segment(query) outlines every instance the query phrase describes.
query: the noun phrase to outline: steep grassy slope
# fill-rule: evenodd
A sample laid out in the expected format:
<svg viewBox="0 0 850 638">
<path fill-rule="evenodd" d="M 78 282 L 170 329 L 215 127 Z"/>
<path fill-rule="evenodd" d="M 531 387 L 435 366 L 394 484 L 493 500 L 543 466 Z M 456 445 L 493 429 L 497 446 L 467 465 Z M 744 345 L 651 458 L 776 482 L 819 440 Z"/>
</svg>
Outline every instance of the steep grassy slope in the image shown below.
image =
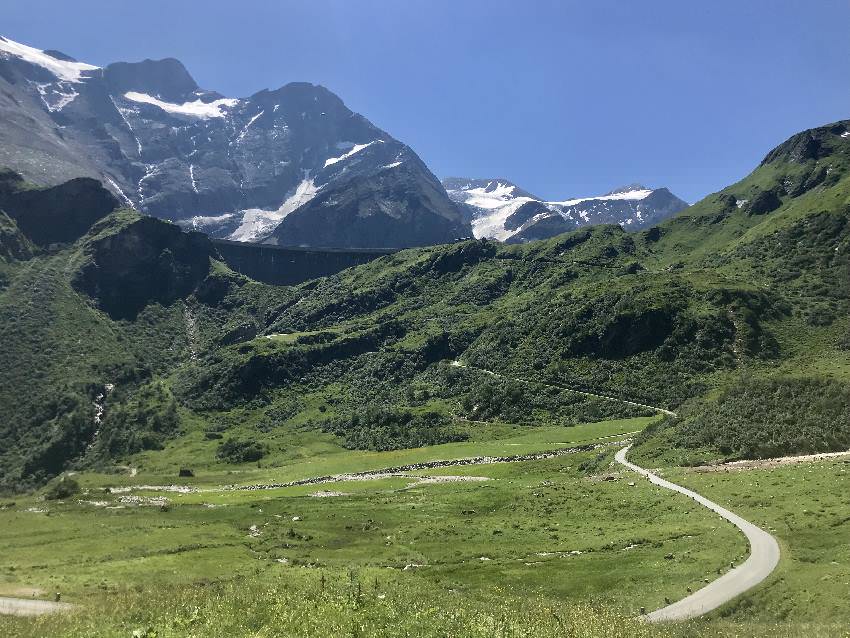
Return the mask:
<svg viewBox="0 0 850 638">
<path fill-rule="evenodd" d="M 6 265 L 7 285 L 0 290 L 0 337 L 3 343 L 3 364 L 0 368 L 0 401 L 5 417 L 0 427 L 0 483 L 7 488 L 32 486 L 65 469 L 77 459 L 114 458 L 115 454 L 160 446 L 163 437 L 178 431 L 174 399 L 156 377 L 190 356 L 196 346 L 191 311 L 179 297 L 195 290 L 212 296 L 219 279 L 228 277 L 250 288 L 250 284 L 211 261 L 211 246 L 187 236 L 174 226 L 127 211 L 120 211 L 98 222 L 80 241 L 60 251 Z M 118 408 L 103 413 L 106 402 Z M 135 313 L 131 320 L 124 318 L 129 310 Z"/>
<path fill-rule="evenodd" d="M 850 122 L 846 121 L 798 134 L 772 151 L 749 177 L 698 204 L 643 237 L 655 263 L 683 270 L 700 269 L 748 281 L 759 290 L 772 291 L 788 314 L 788 320 L 776 330 L 779 357 L 767 366 L 756 363 L 746 366 L 746 376 L 728 378 L 723 390 L 687 404 L 680 419 L 667 419 L 644 435 L 634 454 L 648 462 L 664 458 L 696 463 L 710 459 L 758 458 L 775 455 L 848 449 L 850 440 L 850 222 Z M 731 314 L 737 322 L 749 315 L 736 310 Z"/>
</svg>

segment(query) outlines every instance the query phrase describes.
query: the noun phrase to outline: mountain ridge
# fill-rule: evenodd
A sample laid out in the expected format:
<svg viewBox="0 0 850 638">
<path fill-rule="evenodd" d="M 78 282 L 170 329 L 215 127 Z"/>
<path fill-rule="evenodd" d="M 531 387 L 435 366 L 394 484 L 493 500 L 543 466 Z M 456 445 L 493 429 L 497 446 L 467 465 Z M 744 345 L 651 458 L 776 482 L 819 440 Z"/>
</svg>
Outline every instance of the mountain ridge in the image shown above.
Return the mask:
<svg viewBox="0 0 850 638">
<path fill-rule="evenodd" d="M 573 198 L 560 201 L 547 201 L 535 196 L 506 179 L 476 179 L 452 177 L 443 179 L 443 184 L 452 200 L 462 207 L 471 223 L 475 237 L 493 238 L 510 243 L 522 243 L 546 238 L 587 225 L 617 223 L 630 230 L 639 230 L 656 224 L 686 208 L 688 204 L 674 195 L 666 188 L 651 189 L 635 183 L 616 188 L 603 195 Z"/>
<path fill-rule="evenodd" d="M 422 227 L 438 229 L 433 236 L 444 242 L 470 234 L 467 224 L 435 178 L 411 149 L 345 106 L 341 99 L 324 87 L 297 81 L 273 90 L 264 89 L 244 98 L 231 98 L 200 88 L 183 65 L 174 58 L 115 63 L 101 67 L 59 58 L 4 38 L 0 42 L 0 163 L 41 184 L 60 183 L 74 177 L 93 177 L 103 182 L 126 204 L 151 215 L 174 220 L 217 237 L 263 242 L 289 215 L 298 229 L 309 228 L 309 245 L 332 247 L 373 247 L 368 230 L 383 218 L 390 222 L 399 193 L 416 204 L 405 212 Z M 396 182 L 396 186 L 357 201 L 358 215 L 346 217 L 347 233 L 333 232 L 333 212 L 326 211 L 320 224 L 301 208 L 321 192 L 331 199 L 345 195 L 350 184 L 378 177 L 382 184 Z M 434 237 L 418 238 L 414 229 L 397 233 L 394 248 L 434 242 Z M 284 228 L 272 239 L 276 243 L 288 243 Z M 302 234 L 292 246 L 306 243 Z"/>
</svg>

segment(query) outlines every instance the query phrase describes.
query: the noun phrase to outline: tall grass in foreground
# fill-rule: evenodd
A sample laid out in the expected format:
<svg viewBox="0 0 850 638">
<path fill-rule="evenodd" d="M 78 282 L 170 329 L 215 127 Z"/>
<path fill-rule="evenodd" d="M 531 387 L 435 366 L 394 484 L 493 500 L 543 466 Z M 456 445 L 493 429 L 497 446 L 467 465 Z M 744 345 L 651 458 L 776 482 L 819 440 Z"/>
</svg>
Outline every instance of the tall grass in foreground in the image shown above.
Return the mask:
<svg viewBox="0 0 850 638">
<path fill-rule="evenodd" d="M 762 628 L 732 625 L 653 626 L 586 604 L 554 606 L 539 600 L 522 600 L 496 595 L 487 600 L 473 599 L 452 591 L 438 591 L 414 578 L 367 581 L 353 576 L 289 574 L 285 577 L 259 581 L 236 580 L 218 584 L 140 593 L 131 591 L 102 596 L 74 612 L 37 618 L 0 618 L 0 635 L 18 638 L 83 638 L 106 637 L 139 638 L 269 638 L 273 637 L 326 638 L 344 637 L 361 638 L 672 638 L 728 636 L 814 637 L 850 635 L 845 633 L 797 628 Z"/>
</svg>

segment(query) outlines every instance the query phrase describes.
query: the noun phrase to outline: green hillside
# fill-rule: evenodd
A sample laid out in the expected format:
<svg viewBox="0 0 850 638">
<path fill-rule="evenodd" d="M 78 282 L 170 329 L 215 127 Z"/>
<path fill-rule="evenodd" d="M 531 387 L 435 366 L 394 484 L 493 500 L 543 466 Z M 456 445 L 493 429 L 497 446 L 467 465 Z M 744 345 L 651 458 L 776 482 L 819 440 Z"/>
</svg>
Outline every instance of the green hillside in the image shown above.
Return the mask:
<svg viewBox="0 0 850 638">
<path fill-rule="evenodd" d="M 684 412 L 655 429 L 667 447 L 699 447 L 705 454 L 732 457 L 795 451 L 800 437 L 777 435 L 775 446 L 752 446 L 746 436 L 766 436 L 773 425 L 786 431 L 800 410 L 819 415 L 819 403 L 789 402 L 787 418 L 736 433 L 733 447 L 704 431 L 713 413 L 763 395 L 753 387 L 734 393 L 740 378 L 783 378 L 767 384 L 829 384 L 829 400 L 845 401 L 850 373 L 846 348 L 850 345 L 850 139 L 844 122 L 799 134 L 774 150 L 748 178 L 703 200 L 657 228 L 633 236 L 614 226 L 595 227 L 516 247 L 480 240 L 405 251 L 296 287 L 270 287 L 234 274 L 219 262 L 213 246 L 201 236 L 125 210 L 107 215 L 78 240 L 40 252 L 5 217 L 0 322 L 4 346 L 0 403 L 8 417 L 0 428 L 0 474 L 7 489 L 31 487 L 68 468 L 126 463 L 131 454 L 160 448 L 194 432 L 206 431 L 209 443 L 195 465 L 274 458 L 279 440 L 294 431 L 327 432 L 348 448 L 392 449 L 468 438 L 472 423 L 563 424 L 653 413 L 644 408 L 576 392 L 583 391 Z M 846 438 L 825 421 L 805 427 L 806 451 L 846 446 Z"/>
</svg>

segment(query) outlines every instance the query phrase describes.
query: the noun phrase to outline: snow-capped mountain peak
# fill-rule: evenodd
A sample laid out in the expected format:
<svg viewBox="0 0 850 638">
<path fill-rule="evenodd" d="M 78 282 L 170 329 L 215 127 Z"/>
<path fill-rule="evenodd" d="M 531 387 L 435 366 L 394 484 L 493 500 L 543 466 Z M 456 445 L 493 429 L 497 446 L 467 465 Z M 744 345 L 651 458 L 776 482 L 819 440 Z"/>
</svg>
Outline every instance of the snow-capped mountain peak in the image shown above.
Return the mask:
<svg viewBox="0 0 850 638">
<path fill-rule="evenodd" d="M 653 190 L 639 183 L 633 183 L 631 184 L 625 185 L 614 189 L 605 194 L 605 196 L 611 196 L 621 194 L 633 193 L 634 192 L 649 191 Z"/>
<path fill-rule="evenodd" d="M 234 98 L 200 88 L 181 62 L 173 58 L 112 63 L 100 68 L 51 50 L 44 51 L 0 37 L 0 166 L 8 166 L 35 183 L 49 185 L 84 176 L 99 179 L 128 206 L 225 239 L 323 247 L 397 248 L 448 242 L 471 234 L 471 228 L 429 169 L 410 148 L 352 111 L 328 89 L 306 82 L 289 83 L 275 90 L 261 90 L 248 97 Z"/>
<path fill-rule="evenodd" d="M 0 35 L 0 56 L 7 58 L 17 58 L 32 65 L 40 67 L 52 74 L 58 80 L 76 83 L 85 80 L 84 75 L 100 69 L 99 67 L 84 63 L 78 62 L 64 55 L 58 58 L 56 52 L 48 53 L 42 50 L 16 42 Z"/>
<path fill-rule="evenodd" d="M 536 239 L 540 239 L 587 225 L 602 224 L 619 224 L 628 229 L 635 230 L 654 224 L 686 207 L 686 203 L 673 195 L 666 189 L 652 189 L 640 184 L 632 184 L 615 189 L 603 195 L 571 198 L 558 201 L 543 201 L 505 179 L 483 179 L 447 178 L 442 182 L 451 199 L 463 207 L 471 223 L 474 235 L 514 243 Z"/>
</svg>

